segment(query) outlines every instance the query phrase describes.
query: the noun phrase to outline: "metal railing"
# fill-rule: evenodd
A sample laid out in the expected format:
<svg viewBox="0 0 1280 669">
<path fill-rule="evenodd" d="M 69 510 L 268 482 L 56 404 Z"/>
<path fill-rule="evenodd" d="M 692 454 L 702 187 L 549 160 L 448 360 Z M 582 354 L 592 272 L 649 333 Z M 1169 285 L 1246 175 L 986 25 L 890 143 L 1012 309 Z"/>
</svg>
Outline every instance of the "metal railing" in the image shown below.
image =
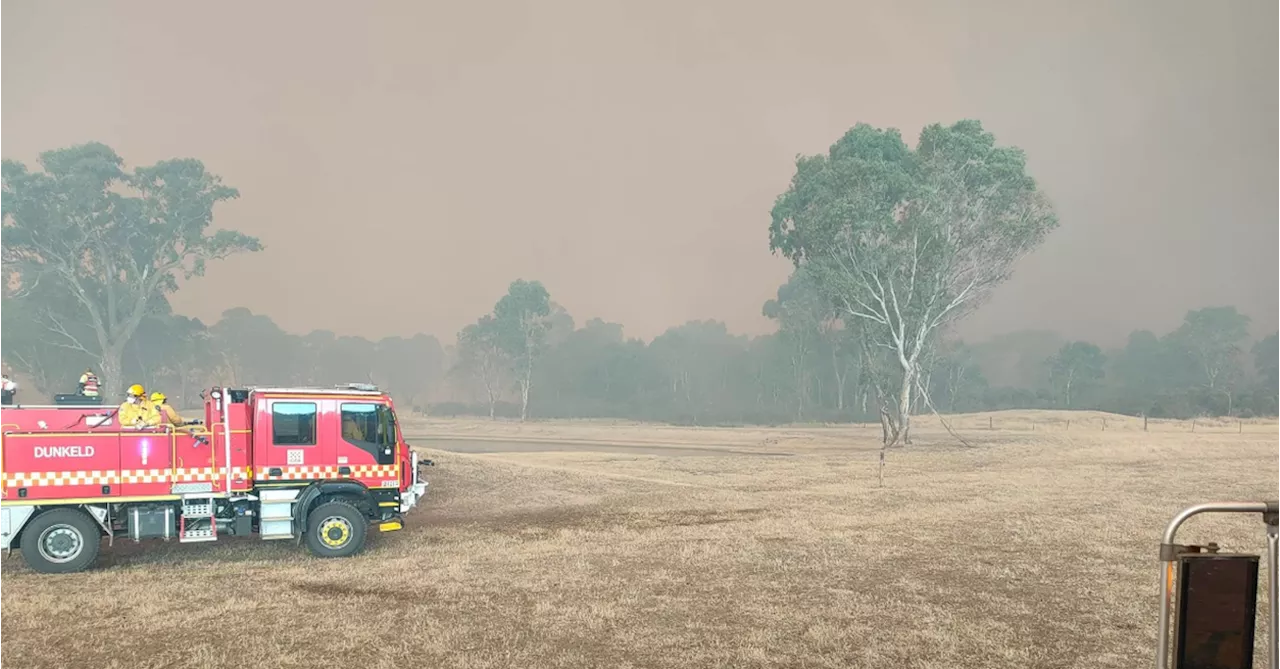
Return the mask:
<svg viewBox="0 0 1280 669">
<path fill-rule="evenodd" d="M 1165 565 L 1165 572 L 1161 582 L 1161 601 L 1157 642 L 1157 669 L 1170 669 L 1170 645 L 1174 572 L 1177 559 L 1185 547 L 1179 546 L 1175 542 L 1177 532 L 1184 522 L 1194 516 L 1206 513 L 1257 513 L 1263 516 L 1267 534 L 1267 561 L 1269 601 L 1267 642 L 1269 669 L 1280 669 L 1280 658 L 1277 651 L 1277 629 L 1280 624 L 1280 594 L 1276 567 L 1280 564 L 1278 528 L 1278 513 L 1280 509 L 1280 501 L 1263 502 L 1229 502 L 1207 503 L 1186 508 L 1174 517 L 1165 530 L 1160 549 L 1160 559 Z"/>
</svg>

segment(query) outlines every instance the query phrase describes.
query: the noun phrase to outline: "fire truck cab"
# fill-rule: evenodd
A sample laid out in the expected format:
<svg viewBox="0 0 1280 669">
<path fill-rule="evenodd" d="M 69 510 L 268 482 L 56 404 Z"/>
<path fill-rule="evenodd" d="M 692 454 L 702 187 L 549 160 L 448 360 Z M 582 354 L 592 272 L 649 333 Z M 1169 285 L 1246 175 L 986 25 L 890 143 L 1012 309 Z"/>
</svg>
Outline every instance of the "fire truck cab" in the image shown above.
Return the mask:
<svg viewBox="0 0 1280 669">
<path fill-rule="evenodd" d="M 19 548 L 32 569 L 46 573 L 70 573 L 88 568 L 97 558 L 102 541 L 158 539 L 197 542 L 257 534 L 262 539 L 294 539 L 319 557 L 347 557 L 362 550 L 370 525 L 383 532 L 402 529 L 405 515 L 424 496 L 427 486 L 418 469 L 427 465 L 404 441 L 390 396 L 367 384 L 350 384 L 333 388 L 215 388 L 203 391 L 204 419 L 200 425 L 134 428 L 117 424 L 115 406 L 17 406 L 3 409 L 0 447 L 0 549 Z"/>
</svg>

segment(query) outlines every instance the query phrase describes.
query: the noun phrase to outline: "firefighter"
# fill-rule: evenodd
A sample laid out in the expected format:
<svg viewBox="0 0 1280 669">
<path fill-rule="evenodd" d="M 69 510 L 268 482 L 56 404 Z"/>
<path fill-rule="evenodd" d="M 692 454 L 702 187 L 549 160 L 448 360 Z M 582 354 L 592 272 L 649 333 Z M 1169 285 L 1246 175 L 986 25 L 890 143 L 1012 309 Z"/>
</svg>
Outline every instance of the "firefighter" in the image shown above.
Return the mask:
<svg viewBox="0 0 1280 669">
<path fill-rule="evenodd" d="M 360 424 L 356 421 L 353 415 L 348 414 L 344 416 L 342 427 L 342 432 L 344 440 L 353 441 L 364 441 L 364 434 L 363 429 Z"/>
<path fill-rule="evenodd" d="M 95 399 L 99 397 L 99 387 L 100 383 L 98 378 L 93 372 L 91 368 L 87 368 L 80 378 L 78 391 L 81 396 Z"/>
<path fill-rule="evenodd" d="M 0 402 L 4 405 L 13 405 L 15 396 L 17 389 L 17 384 L 10 379 L 9 375 L 6 373 L 0 376 Z"/>
<path fill-rule="evenodd" d="M 167 424 L 177 428 L 183 428 L 190 425 L 194 425 L 199 423 L 199 421 L 188 421 L 182 418 L 171 405 L 167 405 L 167 396 L 158 391 L 151 394 L 150 400 L 160 418 L 160 424 Z"/>
<path fill-rule="evenodd" d="M 121 404 L 117 414 L 121 427 L 144 427 L 155 426 L 160 423 L 160 415 L 151 402 L 147 399 L 144 388 L 139 384 L 135 384 L 129 387 L 125 402 Z"/>
</svg>

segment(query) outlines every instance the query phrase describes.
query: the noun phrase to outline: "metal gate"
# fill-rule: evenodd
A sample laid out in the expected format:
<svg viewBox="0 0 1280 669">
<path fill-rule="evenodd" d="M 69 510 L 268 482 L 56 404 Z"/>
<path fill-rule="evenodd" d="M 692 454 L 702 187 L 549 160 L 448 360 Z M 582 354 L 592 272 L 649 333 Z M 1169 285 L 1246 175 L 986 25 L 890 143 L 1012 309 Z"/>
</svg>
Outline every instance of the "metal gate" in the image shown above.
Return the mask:
<svg viewBox="0 0 1280 669">
<path fill-rule="evenodd" d="M 1206 503 L 1184 509 L 1167 525 L 1160 549 L 1160 560 L 1164 563 L 1157 643 L 1157 669 L 1251 669 L 1254 651 L 1259 556 L 1221 553 L 1215 543 L 1203 545 L 1179 545 L 1175 542 L 1177 530 L 1188 518 L 1205 513 L 1237 513 L 1260 514 L 1266 528 L 1268 588 L 1267 645 L 1270 669 L 1280 669 L 1280 657 L 1277 650 L 1277 629 L 1280 616 L 1280 593 L 1278 589 L 1278 520 L 1280 501 Z M 1177 611 L 1175 629 L 1171 629 L 1175 606 Z"/>
</svg>

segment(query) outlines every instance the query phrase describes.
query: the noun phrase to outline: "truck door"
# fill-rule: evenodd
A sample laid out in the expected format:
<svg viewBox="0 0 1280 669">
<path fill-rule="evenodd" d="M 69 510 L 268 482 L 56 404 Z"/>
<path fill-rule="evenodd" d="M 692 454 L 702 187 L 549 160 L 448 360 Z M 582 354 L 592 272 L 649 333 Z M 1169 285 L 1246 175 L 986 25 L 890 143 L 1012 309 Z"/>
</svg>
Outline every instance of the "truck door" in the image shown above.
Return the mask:
<svg viewBox="0 0 1280 669">
<path fill-rule="evenodd" d="M 337 400 L 340 418 L 340 439 L 336 453 L 339 472 L 343 478 L 359 479 L 371 488 L 386 487 L 398 487 L 396 464 L 397 435 L 393 412 L 386 403 L 377 401 Z"/>
<path fill-rule="evenodd" d="M 304 481 L 324 479 L 332 466 L 333 440 L 321 438 L 319 426 L 324 421 L 326 410 L 332 415 L 332 401 L 309 398 L 279 398 L 266 400 L 269 430 L 255 430 L 256 453 L 265 456 L 255 468 L 255 478 L 276 481 Z"/>
</svg>

